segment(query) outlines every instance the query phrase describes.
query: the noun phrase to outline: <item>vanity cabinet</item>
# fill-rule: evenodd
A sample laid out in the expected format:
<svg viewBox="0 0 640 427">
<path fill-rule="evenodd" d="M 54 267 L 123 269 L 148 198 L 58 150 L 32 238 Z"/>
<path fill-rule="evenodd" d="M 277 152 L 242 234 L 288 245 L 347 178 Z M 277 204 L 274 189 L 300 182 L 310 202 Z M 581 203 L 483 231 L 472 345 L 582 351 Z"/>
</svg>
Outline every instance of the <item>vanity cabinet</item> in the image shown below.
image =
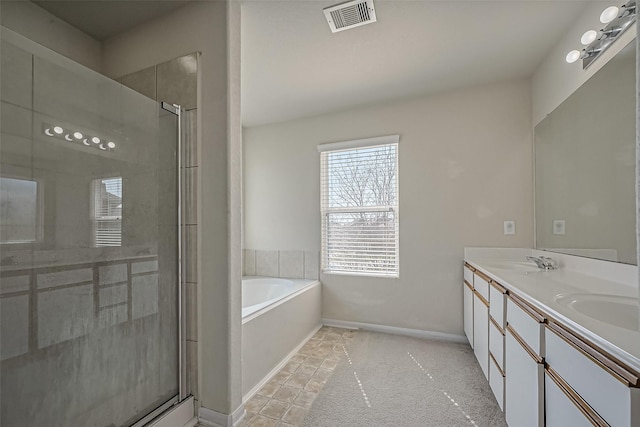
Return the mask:
<svg viewBox="0 0 640 427">
<path fill-rule="evenodd" d="M 474 322 L 473 313 L 474 298 L 473 279 L 473 268 L 466 263 L 463 268 L 464 270 L 463 295 L 463 318 L 464 332 L 472 348 L 474 347 L 473 338 L 473 326 Z"/>
<path fill-rule="evenodd" d="M 490 304 L 489 297 L 489 286 L 490 278 L 477 271 L 474 274 L 473 323 L 473 329 L 474 353 L 483 372 L 486 378 L 489 378 L 489 308 Z"/>
<path fill-rule="evenodd" d="M 551 370 L 545 370 L 545 405 L 546 427 L 590 427 L 595 426 L 604 424 L 594 424 L 584 413 L 584 408 L 581 403 L 561 379 Z"/>
<path fill-rule="evenodd" d="M 505 358 L 506 375 L 505 382 L 505 414 L 507 423 L 514 427 L 539 427 L 544 426 L 544 316 L 514 295 L 509 295 L 507 299 Z"/>
</svg>

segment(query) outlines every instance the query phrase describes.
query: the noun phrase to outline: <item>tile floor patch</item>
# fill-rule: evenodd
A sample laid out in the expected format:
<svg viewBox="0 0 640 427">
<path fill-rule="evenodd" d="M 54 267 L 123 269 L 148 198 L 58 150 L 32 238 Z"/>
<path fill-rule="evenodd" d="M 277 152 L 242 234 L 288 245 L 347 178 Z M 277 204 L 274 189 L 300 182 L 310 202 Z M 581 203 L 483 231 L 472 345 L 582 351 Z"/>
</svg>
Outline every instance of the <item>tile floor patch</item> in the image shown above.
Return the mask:
<svg viewBox="0 0 640 427">
<path fill-rule="evenodd" d="M 289 361 L 286 365 L 244 405 L 247 413 L 238 427 L 300 427 L 309 409 L 331 375 L 343 355 L 348 353 L 345 346 L 355 335 L 356 331 L 329 327 L 322 327 Z"/>
</svg>

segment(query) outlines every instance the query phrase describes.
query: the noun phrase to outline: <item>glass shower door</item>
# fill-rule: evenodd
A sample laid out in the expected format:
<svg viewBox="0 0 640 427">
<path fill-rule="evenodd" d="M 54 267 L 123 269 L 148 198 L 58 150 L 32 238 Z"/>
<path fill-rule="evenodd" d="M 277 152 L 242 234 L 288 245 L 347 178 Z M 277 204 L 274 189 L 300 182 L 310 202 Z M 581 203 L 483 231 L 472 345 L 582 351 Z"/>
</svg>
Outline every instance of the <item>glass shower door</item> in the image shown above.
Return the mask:
<svg viewBox="0 0 640 427">
<path fill-rule="evenodd" d="M 180 390 L 178 248 L 177 116 L 159 107 L 158 103 L 50 51 L 17 36 L 9 41 L 3 36 L 1 51 L 0 232 L 0 426 L 131 426 L 155 411 L 177 402 Z"/>
</svg>

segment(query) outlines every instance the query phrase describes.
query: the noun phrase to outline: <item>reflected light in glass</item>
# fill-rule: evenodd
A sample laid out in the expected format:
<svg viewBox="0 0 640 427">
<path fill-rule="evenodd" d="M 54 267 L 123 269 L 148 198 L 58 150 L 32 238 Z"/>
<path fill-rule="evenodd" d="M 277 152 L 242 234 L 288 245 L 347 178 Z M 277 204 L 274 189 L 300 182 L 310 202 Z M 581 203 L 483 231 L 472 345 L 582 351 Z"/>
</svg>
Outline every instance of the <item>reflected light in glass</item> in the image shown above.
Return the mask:
<svg viewBox="0 0 640 427">
<path fill-rule="evenodd" d="M 92 139 L 91 139 L 93 143 L 97 144 L 101 142 L 99 141 L 101 141 L 99 137 L 94 137 L 96 136 L 92 137 Z"/>
<path fill-rule="evenodd" d="M 66 140 L 70 142 L 74 141 L 73 140 L 69 134 L 67 134 L 64 136 L 65 140 Z"/>
<path fill-rule="evenodd" d="M 57 134 L 62 134 L 64 130 L 63 129 L 63 128 L 59 126 L 55 126 L 53 129 L 53 131 Z"/>
<path fill-rule="evenodd" d="M 76 132 L 73 134 L 74 138 L 75 138 L 79 140 L 83 138 L 83 134 L 79 132 Z"/>
<path fill-rule="evenodd" d="M 566 61 L 569 63 L 573 63 L 577 61 L 580 57 L 581 54 L 580 51 L 576 50 L 571 50 L 566 56 Z"/>
<path fill-rule="evenodd" d="M 116 146 L 116 144 L 114 142 L 110 141 L 107 144 L 107 145 L 110 149 L 114 149 Z"/>
<path fill-rule="evenodd" d="M 52 133 L 50 128 L 46 128 L 44 132 L 47 136 L 54 136 L 54 134 Z"/>
<path fill-rule="evenodd" d="M 601 23 L 606 24 L 610 23 L 612 21 L 618 17 L 619 9 L 618 7 L 614 6 L 610 6 L 604 10 L 600 16 L 600 19 Z"/>
</svg>

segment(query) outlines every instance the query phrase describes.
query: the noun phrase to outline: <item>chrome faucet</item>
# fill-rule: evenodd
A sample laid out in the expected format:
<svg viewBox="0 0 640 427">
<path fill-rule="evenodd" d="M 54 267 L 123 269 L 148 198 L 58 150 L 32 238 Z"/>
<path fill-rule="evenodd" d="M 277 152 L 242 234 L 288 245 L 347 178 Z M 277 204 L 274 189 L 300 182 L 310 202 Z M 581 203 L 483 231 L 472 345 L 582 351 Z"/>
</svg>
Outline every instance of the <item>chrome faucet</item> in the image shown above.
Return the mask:
<svg viewBox="0 0 640 427">
<path fill-rule="evenodd" d="M 558 268 L 556 262 L 551 258 L 542 256 L 536 257 L 531 256 L 527 256 L 526 259 L 530 261 L 533 261 L 540 269 L 549 270 L 554 270 Z"/>
</svg>

